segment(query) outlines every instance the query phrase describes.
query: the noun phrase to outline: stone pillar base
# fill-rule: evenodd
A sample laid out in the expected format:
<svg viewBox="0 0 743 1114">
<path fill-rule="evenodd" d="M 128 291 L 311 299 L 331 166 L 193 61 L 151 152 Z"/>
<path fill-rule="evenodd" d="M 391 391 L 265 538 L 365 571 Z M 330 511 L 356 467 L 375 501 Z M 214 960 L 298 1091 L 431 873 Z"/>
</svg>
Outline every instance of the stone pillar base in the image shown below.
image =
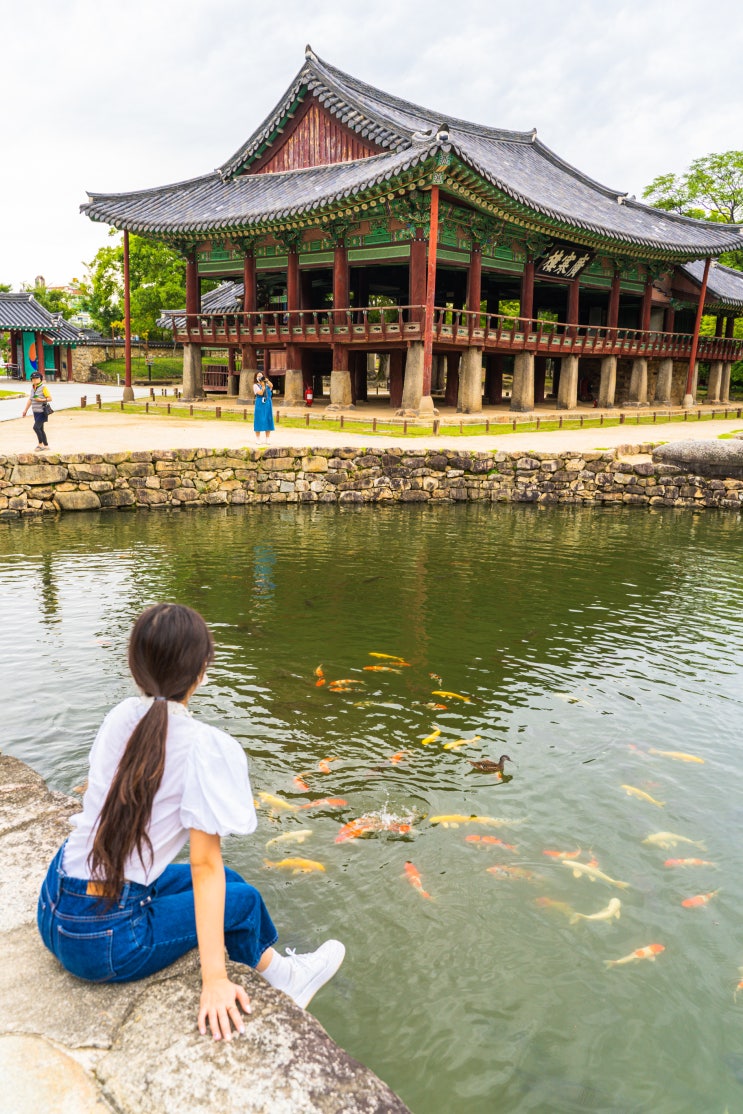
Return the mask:
<svg viewBox="0 0 743 1114">
<path fill-rule="evenodd" d="M 723 361 L 712 361 L 710 365 L 707 395 L 707 403 L 715 403 L 721 401 L 721 387 L 723 375 Z"/>
<path fill-rule="evenodd" d="M 613 408 L 615 400 L 617 359 L 617 356 L 608 356 L 601 359 L 601 373 L 598 400 L 598 406 L 601 408 Z"/>
<path fill-rule="evenodd" d="M 304 392 L 303 375 L 301 369 L 287 369 L 285 373 L 285 380 L 284 397 L 283 402 L 285 406 L 296 406 L 304 404 Z"/>
<path fill-rule="evenodd" d="M 512 411 L 527 412 L 534 410 L 534 354 L 529 352 L 521 352 L 516 355 L 514 363 L 513 384 L 510 408 Z"/>
<path fill-rule="evenodd" d="M 330 397 L 328 410 L 335 411 L 352 407 L 352 396 L 351 373 L 348 368 L 342 369 L 332 369 L 330 377 Z"/>
<path fill-rule="evenodd" d="M 457 410 L 463 414 L 482 412 L 482 348 L 470 347 L 465 350 L 462 356 L 460 373 Z"/>
<path fill-rule="evenodd" d="M 203 386 L 202 353 L 200 345 L 186 344 L 183 347 L 183 387 L 182 394 L 185 401 L 205 398 L 205 393 Z"/>
<path fill-rule="evenodd" d="M 629 406 L 636 405 L 647 405 L 647 382 L 648 378 L 647 369 L 647 359 L 643 358 L 633 359 L 628 399 L 625 405 Z"/>
<path fill-rule="evenodd" d="M 673 360 L 670 358 L 663 358 L 658 365 L 654 401 L 662 405 L 670 405 L 671 401 L 671 396 L 673 373 Z"/>
<path fill-rule="evenodd" d="M 416 341 L 410 344 L 406 355 L 405 372 L 401 409 L 417 413 L 421 408 L 423 393 L 424 343 Z"/>
<path fill-rule="evenodd" d="M 579 357 L 575 355 L 561 357 L 561 364 L 557 403 L 557 409 L 574 409 L 577 405 Z"/>
<path fill-rule="evenodd" d="M 726 361 L 723 365 L 720 392 L 720 401 L 728 404 L 730 393 L 731 363 Z"/>
<path fill-rule="evenodd" d="M 123 393 L 122 398 L 124 402 L 129 402 L 134 400 L 134 392 L 132 387 L 123 387 Z"/>
<path fill-rule="evenodd" d="M 688 409 L 694 406 L 694 396 L 691 394 L 685 394 L 682 402 L 682 406 L 684 409 Z"/>
</svg>

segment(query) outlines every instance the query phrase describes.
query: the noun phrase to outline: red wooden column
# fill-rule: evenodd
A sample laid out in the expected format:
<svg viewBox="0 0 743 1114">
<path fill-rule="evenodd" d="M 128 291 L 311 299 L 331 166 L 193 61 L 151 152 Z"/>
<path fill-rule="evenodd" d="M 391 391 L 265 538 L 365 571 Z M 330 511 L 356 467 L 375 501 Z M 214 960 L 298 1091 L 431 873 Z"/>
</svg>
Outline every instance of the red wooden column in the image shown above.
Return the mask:
<svg viewBox="0 0 743 1114">
<path fill-rule="evenodd" d="M 425 307 L 426 299 L 426 244 L 422 229 L 417 229 L 415 237 L 411 242 L 410 251 L 409 282 L 409 306 Z M 423 315 L 422 311 L 418 310 L 412 312 L 410 316 L 411 321 L 421 322 Z"/>
<path fill-rule="evenodd" d="M 123 256 L 124 308 L 125 344 L 125 385 L 123 395 L 125 401 L 133 399 L 132 378 L 131 329 L 130 280 L 129 237 L 128 231 L 125 230 L 123 236 Z"/>
<path fill-rule="evenodd" d="M 619 268 L 615 268 L 610 291 L 607 316 L 607 326 L 615 330 L 618 326 L 620 294 L 620 273 Z"/>
<path fill-rule="evenodd" d="M 447 367 L 444 405 L 456 408 L 458 402 L 459 384 L 459 368 L 460 354 L 457 352 L 450 352 L 446 354 Z"/>
<path fill-rule="evenodd" d="M 684 407 L 693 406 L 693 383 L 701 323 L 704 312 L 704 305 L 706 297 L 707 285 L 711 261 L 709 257 L 705 261 L 703 276 L 697 310 L 690 354 L 685 396 L 683 402 Z"/>
<path fill-rule="evenodd" d="M 390 352 L 390 366 L 389 371 L 390 383 L 389 387 L 390 395 L 390 407 L 396 409 L 400 407 L 402 402 L 403 386 L 403 351 L 398 349 Z"/>
<path fill-rule="evenodd" d="M 652 278 L 648 276 L 644 285 L 641 315 L 641 329 L 646 332 L 650 330 L 652 303 L 652 293 L 653 287 Z"/>
<path fill-rule="evenodd" d="M 195 250 L 192 250 L 187 253 L 186 260 L 186 313 L 195 315 L 200 312 L 199 282 L 198 276 L 196 254 Z"/>
<path fill-rule="evenodd" d="M 40 331 L 34 334 L 35 338 L 35 342 L 37 359 L 37 369 L 43 376 L 45 372 L 45 363 L 44 356 L 43 335 Z"/>
<path fill-rule="evenodd" d="M 482 294 L 482 252 L 481 245 L 475 242 L 472 248 L 467 275 L 466 307 L 468 311 L 479 313 L 481 308 Z"/>
<path fill-rule="evenodd" d="M 349 288 L 348 250 L 344 242 L 339 242 L 334 246 L 333 269 L 333 306 L 335 311 L 347 311 L 350 305 Z M 337 325 L 345 324 L 346 313 L 334 314 L 334 320 Z"/>
<path fill-rule="evenodd" d="M 68 345 L 67 348 L 67 381 L 73 381 L 72 353 L 72 347 Z"/>
<path fill-rule="evenodd" d="M 721 315 L 717 315 L 715 325 L 715 337 L 723 337 L 724 321 L 724 317 Z"/>
<path fill-rule="evenodd" d="M 494 405 L 501 405 L 503 401 L 502 386 L 503 388 L 503 356 L 499 354 L 486 356 L 485 396 L 489 404 Z"/>
<path fill-rule="evenodd" d="M 253 252 L 246 250 L 243 262 L 243 282 L 244 286 L 243 309 L 244 313 L 251 313 L 256 311 L 257 307 L 257 295 L 256 262 Z"/>
<path fill-rule="evenodd" d="M 669 305 L 664 309 L 664 332 L 669 333 L 673 333 L 675 328 L 675 309 Z"/>
<path fill-rule="evenodd" d="M 530 323 L 533 317 L 534 297 L 534 262 L 532 257 L 528 256 L 524 266 L 524 270 L 522 275 L 520 305 L 520 317 L 526 321 L 524 328 L 530 329 Z"/>
<path fill-rule="evenodd" d="M 252 248 L 245 247 L 243 261 L 243 283 L 244 287 L 243 304 L 243 312 L 247 314 L 254 313 L 257 309 L 257 294 L 256 261 Z M 257 367 L 257 356 L 255 346 L 251 344 L 241 344 L 242 367 L 238 387 L 238 398 L 245 402 L 253 401 L 252 386 L 252 380 Z M 252 329 L 252 318 L 243 318 L 246 327 Z M 271 372 L 268 363 L 268 354 L 266 354 L 266 372 Z"/>
<path fill-rule="evenodd" d="M 567 321 L 568 325 L 578 325 L 579 321 L 579 281 L 577 278 L 568 283 Z M 575 332 L 571 330 L 571 336 Z"/>
<path fill-rule="evenodd" d="M 299 254 L 297 250 L 290 250 L 288 254 L 287 277 L 287 309 L 289 313 L 295 312 L 301 308 L 299 270 Z M 290 318 L 290 326 L 296 323 Z"/>
<path fill-rule="evenodd" d="M 730 315 L 726 317 L 725 336 L 727 338 L 734 338 L 735 317 Z"/>
<path fill-rule="evenodd" d="M 437 254 L 438 237 L 439 191 L 438 184 L 431 187 L 426 292 L 426 310 L 424 340 L 423 382 L 422 397 L 430 399 L 431 393 L 432 369 L 432 356 Z"/>
</svg>

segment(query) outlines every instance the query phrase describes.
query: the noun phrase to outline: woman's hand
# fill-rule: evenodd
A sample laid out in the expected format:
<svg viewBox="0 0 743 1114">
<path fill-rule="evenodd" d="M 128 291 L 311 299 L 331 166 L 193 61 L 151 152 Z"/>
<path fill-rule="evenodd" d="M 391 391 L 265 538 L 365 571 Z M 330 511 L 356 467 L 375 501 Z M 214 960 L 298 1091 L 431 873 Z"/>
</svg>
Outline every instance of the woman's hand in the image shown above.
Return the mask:
<svg viewBox="0 0 743 1114">
<path fill-rule="evenodd" d="M 207 1033 L 207 1022 L 215 1041 L 223 1038 L 229 1042 L 232 1038 L 232 1025 L 238 1034 L 244 1033 L 244 1024 L 240 1008 L 246 1013 L 251 1013 L 250 999 L 245 990 L 225 977 L 203 981 L 198 1019 L 198 1025 L 201 1036 Z"/>
</svg>

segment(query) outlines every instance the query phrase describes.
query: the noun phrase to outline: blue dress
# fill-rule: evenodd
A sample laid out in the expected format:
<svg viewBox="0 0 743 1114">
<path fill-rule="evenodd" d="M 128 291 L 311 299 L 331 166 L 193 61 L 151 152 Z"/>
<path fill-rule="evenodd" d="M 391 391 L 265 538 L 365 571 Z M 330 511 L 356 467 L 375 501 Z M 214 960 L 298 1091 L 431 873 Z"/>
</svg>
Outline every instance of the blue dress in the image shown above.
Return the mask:
<svg viewBox="0 0 743 1114">
<path fill-rule="evenodd" d="M 254 432 L 265 432 L 275 430 L 272 405 L 272 388 L 266 383 L 263 395 L 258 393 L 255 397 L 254 408 Z"/>
</svg>

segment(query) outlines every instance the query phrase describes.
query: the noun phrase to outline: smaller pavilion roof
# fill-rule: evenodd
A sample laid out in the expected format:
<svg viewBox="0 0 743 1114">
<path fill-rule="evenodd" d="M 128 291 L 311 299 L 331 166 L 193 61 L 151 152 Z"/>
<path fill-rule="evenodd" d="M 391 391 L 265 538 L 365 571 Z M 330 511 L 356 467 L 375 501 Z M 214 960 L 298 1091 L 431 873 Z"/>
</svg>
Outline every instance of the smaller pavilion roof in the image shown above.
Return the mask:
<svg viewBox="0 0 743 1114">
<path fill-rule="evenodd" d="M 52 313 L 44 307 L 28 292 L 0 292 L 0 331 L 15 330 L 41 332 L 54 344 L 76 344 L 82 341 L 83 333 L 64 319 L 61 313 Z"/>
<path fill-rule="evenodd" d="M 707 290 L 705 305 L 707 309 L 730 309 L 743 310 L 743 271 L 738 270 L 718 264 L 711 268 L 708 278 Z M 704 266 L 704 260 L 698 260 L 686 264 L 681 268 L 700 288 L 703 280 Z"/>
<path fill-rule="evenodd" d="M 244 287 L 243 283 L 227 280 L 214 289 L 204 294 L 201 299 L 201 312 L 206 313 L 237 313 L 243 311 Z M 185 328 L 185 307 L 177 310 L 164 311 L 156 323 L 159 328 L 168 329 L 172 328 L 174 323 L 180 328 Z M 174 316 L 178 314 L 183 316 Z"/>
</svg>

